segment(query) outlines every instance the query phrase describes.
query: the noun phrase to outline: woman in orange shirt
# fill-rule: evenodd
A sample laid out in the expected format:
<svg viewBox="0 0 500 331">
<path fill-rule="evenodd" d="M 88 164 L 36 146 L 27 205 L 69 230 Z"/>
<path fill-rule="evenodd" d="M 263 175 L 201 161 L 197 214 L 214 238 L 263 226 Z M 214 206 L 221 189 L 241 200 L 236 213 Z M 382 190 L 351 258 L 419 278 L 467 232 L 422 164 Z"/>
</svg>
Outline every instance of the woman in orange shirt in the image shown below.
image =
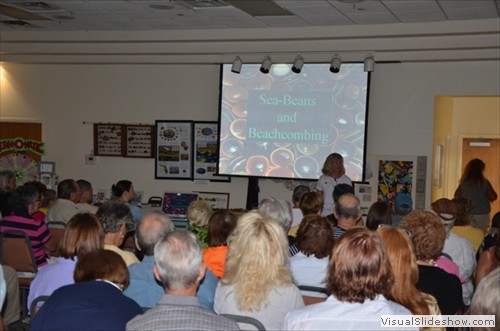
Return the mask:
<svg viewBox="0 0 500 331">
<path fill-rule="evenodd" d="M 228 252 L 227 239 L 235 227 L 236 226 L 237 218 L 233 213 L 228 210 L 220 210 L 214 212 L 211 216 L 208 223 L 208 230 L 207 243 L 209 247 L 203 250 L 203 259 L 207 268 L 213 272 L 216 277 L 221 278 L 224 274 L 225 265 L 227 252 Z"/>
</svg>

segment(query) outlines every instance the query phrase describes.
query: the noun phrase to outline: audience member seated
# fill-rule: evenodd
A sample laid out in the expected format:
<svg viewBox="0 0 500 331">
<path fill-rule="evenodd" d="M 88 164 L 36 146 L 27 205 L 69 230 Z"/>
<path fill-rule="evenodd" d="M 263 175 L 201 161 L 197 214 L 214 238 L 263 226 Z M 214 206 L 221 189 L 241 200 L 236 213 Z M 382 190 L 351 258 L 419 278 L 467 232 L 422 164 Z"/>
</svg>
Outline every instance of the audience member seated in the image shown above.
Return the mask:
<svg viewBox="0 0 500 331">
<path fill-rule="evenodd" d="M 497 212 L 493 217 L 492 219 L 491 226 L 488 231 L 486 235 L 485 235 L 478 251 L 476 255 L 476 260 L 480 261 L 480 258 L 484 251 L 488 250 L 491 247 L 495 246 L 496 240 L 498 236 L 498 230 L 500 226 L 500 212 Z"/>
<path fill-rule="evenodd" d="M 216 277 L 220 279 L 224 274 L 227 251 L 228 251 L 227 240 L 229 236 L 236 226 L 237 218 L 233 213 L 228 210 L 218 210 L 213 213 L 210 218 L 208 224 L 208 230 L 207 243 L 209 247 L 203 249 L 203 259 L 204 263 L 209 270 L 213 272 Z"/>
<path fill-rule="evenodd" d="M 202 261 L 202 250 L 201 245 L 195 234 L 184 230 L 176 230 L 167 234 L 154 248 L 155 264 L 153 270 L 155 276 L 164 286 L 164 295 L 155 307 L 136 317 L 127 323 L 126 330 L 131 331 L 136 330 L 140 331 L 147 330 L 238 330 L 238 325 L 233 321 L 206 311 L 201 306 L 195 296 L 198 285 L 204 276 L 205 268 Z"/>
<path fill-rule="evenodd" d="M 378 232 L 382 240 L 386 252 L 388 256 L 395 279 L 394 283 L 387 294 L 387 298 L 404 306 L 416 315 L 441 315 L 436 299 L 432 295 L 419 291 L 416 287 L 419 277 L 417 261 L 413 249 L 412 243 L 410 238 L 412 234 L 409 230 L 398 228 L 385 227 L 378 228 Z"/>
<path fill-rule="evenodd" d="M 318 214 L 310 214 L 305 216 L 297 231 L 296 244 L 300 252 L 290 258 L 290 269 L 297 285 L 305 285 L 323 288 L 326 288 L 326 278 L 329 258 L 333 247 L 333 236 L 334 232 L 332 224 L 326 218 L 322 217 Z M 302 291 L 302 295 L 318 297 L 326 297 L 325 294 L 306 291 Z"/>
<path fill-rule="evenodd" d="M 189 231 L 195 233 L 202 244 L 203 249 L 208 247 L 207 240 L 208 231 L 207 231 L 209 219 L 212 213 L 212 209 L 206 202 L 201 200 L 197 200 L 190 203 L 187 213 L 187 217 L 189 226 Z"/>
<path fill-rule="evenodd" d="M 382 201 L 378 201 L 373 203 L 369 209 L 367 216 L 366 225 L 367 228 L 373 231 L 377 230 L 380 225 L 385 225 L 392 226 L 391 210 L 389 206 L 386 202 Z"/>
<path fill-rule="evenodd" d="M 344 194 L 349 193 L 351 194 L 355 194 L 353 186 L 349 184 L 339 184 L 337 185 L 336 185 L 333 191 L 333 200 L 336 205 L 337 203 L 339 198 Z M 334 227 L 337 226 L 338 221 L 337 220 L 334 214 L 334 210 L 332 210 L 331 214 L 330 214 L 325 217 L 330 221 L 331 221 Z"/>
<path fill-rule="evenodd" d="M 260 211 L 252 211 L 240 217 L 236 227 L 229 240 L 229 251 L 227 257 L 225 274 L 218 286 L 215 297 L 214 310 L 220 314 L 231 314 L 248 316 L 259 320 L 267 330 L 276 330 L 281 329 L 283 318 L 287 312 L 304 305 L 300 290 L 294 285 L 292 276 L 288 266 L 288 244 L 284 230 L 274 219 Z"/>
<path fill-rule="evenodd" d="M 161 285 L 156 280 L 153 274 L 153 267 L 155 262 L 154 255 L 154 250 L 155 244 L 161 240 L 166 234 L 174 230 L 174 225 L 168 216 L 160 211 L 153 211 L 145 214 L 137 226 L 136 231 L 135 243 L 138 250 L 144 254 L 144 258 L 141 262 L 133 263 L 128 267 L 130 276 L 130 285 L 124 292 L 125 295 L 133 299 L 143 308 L 150 308 L 156 305 L 156 304 L 163 295 L 163 291 Z"/>
<path fill-rule="evenodd" d="M 411 196 L 403 190 L 396 194 L 394 201 L 393 207 L 392 224 L 393 227 L 398 227 L 403 217 L 407 215 L 412 211 L 413 203 Z"/>
<path fill-rule="evenodd" d="M 92 206 L 93 198 L 93 187 L 89 181 L 82 179 L 76 181 L 79 187 L 80 191 L 80 198 L 76 206 L 80 212 L 88 212 L 94 214 L 97 212 L 98 207 L 93 205 Z"/>
<path fill-rule="evenodd" d="M 133 300 L 123 295 L 122 291 L 129 285 L 129 276 L 127 268 L 122 258 L 114 252 L 106 250 L 94 250 L 80 257 L 76 265 L 74 275 L 75 284 L 67 285 L 56 290 L 43 305 L 32 320 L 30 330 L 41 330 L 62 331 L 73 330 L 80 331 L 125 330 L 126 323 L 134 317 L 142 312 L 140 306 Z"/>
<path fill-rule="evenodd" d="M 381 315 L 412 315 L 411 311 L 399 304 L 388 299 L 387 296 L 395 282 L 388 256 L 385 252 L 382 242 L 378 234 L 363 227 L 356 227 L 348 230 L 335 244 L 332 253 L 327 282 L 330 295 L 326 301 L 289 312 L 284 319 L 283 330 L 369 330 L 380 329 Z"/>
<path fill-rule="evenodd" d="M 482 279 L 492 271 L 500 267 L 500 236 L 497 235 L 495 245 L 490 247 L 482 253 L 478 262 L 475 274 L 475 283 L 476 285 L 480 283 Z"/>
<path fill-rule="evenodd" d="M 466 239 L 452 232 L 451 229 L 453 227 L 458 210 L 456 204 L 452 201 L 443 197 L 431 204 L 433 211 L 437 213 L 445 227 L 446 233 L 446 238 L 442 252 L 450 257 L 454 263 L 456 263 L 459 268 L 460 278 L 464 280 L 462 287 L 463 301 L 466 306 L 470 305 L 470 301 L 474 290 L 472 279 L 473 273 L 476 268 L 475 252 L 470 242 Z"/>
<path fill-rule="evenodd" d="M 12 213 L 8 216 L 4 216 L 0 224 L 0 234 L 10 230 L 25 232 L 29 237 L 37 267 L 39 268 L 47 264 L 49 256 L 46 250 L 45 245 L 51 238 L 48 228 L 44 222 L 35 220 L 31 215 L 37 211 L 40 201 L 40 195 L 38 189 L 32 185 L 24 185 L 17 188 L 12 194 L 11 199 Z"/>
<path fill-rule="evenodd" d="M 418 265 L 419 277 L 417 288 L 421 291 L 429 294 L 436 298 L 442 315 L 454 315 L 463 311 L 462 287 L 459 278 L 441 269 L 436 265 L 435 260 L 441 253 L 446 236 L 446 231 L 438 216 L 434 212 L 423 210 L 414 210 L 404 217 L 400 224 L 400 228 L 408 229 L 412 234 L 412 242 Z"/>
<path fill-rule="evenodd" d="M 315 191 L 310 191 L 312 192 L 305 193 L 302 197 L 299 203 L 301 213 L 303 217 L 311 214 L 316 215 L 320 215 L 322 210 L 323 204 L 323 196 L 319 193 Z M 295 226 L 297 227 L 292 227 L 290 231 L 289 230 L 289 235 L 296 237 L 299 226 Z"/>
<path fill-rule="evenodd" d="M 4 278 L 4 275 L 2 266 L 0 264 L 0 330 L 4 331 L 3 316 L 2 318 L 3 314 L 2 311 L 6 296 L 6 288 L 7 290 L 6 282 Z"/>
<path fill-rule="evenodd" d="M 11 208 L 9 204 L 10 198 L 12 194 L 16 187 L 16 176 L 15 172 L 8 170 L 2 170 L 0 173 L 0 217 L 10 216 L 11 212 Z"/>
<path fill-rule="evenodd" d="M 469 240 L 473 247 L 475 255 L 477 253 L 482 242 L 484 237 L 484 233 L 481 229 L 471 226 L 472 216 L 471 209 L 472 211 L 471 201 L 465 198 L 456 198 L 452 200 L 457 206 L 457 212 L 453 228 L 452 229 L 453 233 L 454 233 Z"/>
<path fill-rule="evenodd" d="M 338 222 L 337 226 L 335 226 L 335 232 L 334 237 L 336 241 L 350 228 L 362 225 L 362 212 L 360 208 L 360 201 L 355 195 L 350 193 L 347 193 L 340 196 L 335 206 L 334 214 Z"/>
<path fill-rule="evenodd" d="M 47 214 L 49 209 L 55 205 L 57 201 L 57 194 L 55 190 L 51 189 L 47 189 L 42 197 L 41 203 L 40 204 L 39 211 L 43 212 L 46 216 Z"/>
<path fill-rule="evenodd" d="M 62 222 L 67 223 L 78 211 L 76 204 L 80 198 L 80 192 L 79 187 L 76 182 L 72 179 L 66 179 L 58 183 L 57 190 L 58 198 L 56 202 L 47 212 L 46 218 L 46 222 Z"/>
<path fill-rule="evenodd" d="M 161 284 L 154 276 L 153 271 L 153 267 L 155 262 L 154 253 L 154 246 L 158 242 L 168 233 L 174 230 L 174 226 L 171 220 L 162 211 L 152 211 L 145 214 L 140 222 L 136 231 L 136 241 L 137 249 L 144 253 L 144 257 L 142 262 L 135 263 L 129 266 L 130 280 L 130 285 L 124 292 L 125 295 L 133 299 L 143 308 L 150 308 L 156 305 L 164 294 L 164 290 Z M 218 280 L 211 272 L 207 271 L 205 277 L 201 282 L 198 288 L 197 296 L 203 308 L 213 312 L 213 303 Z"/>
<path fill-rule="evenodd" d="M 111 200 L 121 202 L 127 205 L 131 212 L 135 224 L 136 226 L 142 217 L 142 209 L 132 203 L 135 197 L 135 191 L 132 182 L 128 180 L 119 180 L 116 184 L 112 185 L 111 190 Z"/>
<path fill-rule="evenodd" d="M 133 218 L 129 208 L 124 203 L 113 201 L 107 201 L 98 208 L 96 215 L 102 222 L 105 236 L 104 239 L 104 249 L 110 250 L 116 252 L 122 257 L 126 264 L 128 266 L 139 261 L 134 253 L 120 249 L 120 247 L 123 243 L 126 234 L 129 230 L 134 228 Z"/>
<path fill-rule="evenodd" d="M 270 218 L 275 220 L 283 229 L 287 235 L 288 242 L 289 246 L 289 252 L 291 256 L 297 253 L 298 251 L 295 245 L 295 238 L 289 234 L 292 221 L 292 210 L 291 205 L 289 201 L 282 200 L 278 200 L 272 197 L 266 197 L 259 202 L 258 209 L 265 215 Z"/>
<path fill-rule="evenodd" d="M 21 310 L 19 284 L 17 273 L 12 267 L 4 265 L 0 265 L 0 271 L 2 272 L 6 287 L 4 292 L 5 296 L 5 300 L 3 302 L 3 306 L 1 305 L 2 301 L 0 299 L 0 330 L 2 327 L 1 318 L 3 321 L 4 330 L 12 330 L 8 326 L 20 320 L 21 314 Z"/>
<path fill-rule="evenodd" d="M 304 216 L 300 208 L 300 201 L 303 195 L 309 192 L 310 192 L 310 188 L 308 186 L 304 185 L 299 185 L 294 188 L 292 195 L 292 223 L 291 228 L 298 227 Z"/>
<path fill-rule="evenodd" d="M 30 181 L 23 184 L 26 185 L 32 185 L 36 187 L 38 189 L 40 197 L 39 200 L 40 201 L 38 210 L 34 212 L 31 216 L 36 220 L 44 223 L 46 216 L 47 215 L 40 210 L 41 201 L 43 201 L 45 192 L 47 191 L 47 189 L 46 185 L 38 181 Z"/>
<path fill-rule="evenodd" d="M 496 322 L 496 326 L 472 328 L 475 331 L 498 331 L 498 324 L 500 320 L 500 269 L 498 267 L 482 279 L 477 288 L 471 303 L 471 315 L 493 315 Z"/>
<path fill-rule="evenodd" d="M 87 253 L 94 250 L 103 249 L 104 234 L 101 222 L 97 217 L 89 213 L 77 213 L 69 221 L 65 229 L 60 248 L 60 257 L 56 258 L 55 263 L 50 264 L 39 270 L 39 271 L 30 286 L 27 309 L 29 310 L 34 299 L 40 296 L 49 296 L 57 289 L 65 285 L 73 284 L 74 280 L 73 275 L 78 258 Z"/>
</svg>

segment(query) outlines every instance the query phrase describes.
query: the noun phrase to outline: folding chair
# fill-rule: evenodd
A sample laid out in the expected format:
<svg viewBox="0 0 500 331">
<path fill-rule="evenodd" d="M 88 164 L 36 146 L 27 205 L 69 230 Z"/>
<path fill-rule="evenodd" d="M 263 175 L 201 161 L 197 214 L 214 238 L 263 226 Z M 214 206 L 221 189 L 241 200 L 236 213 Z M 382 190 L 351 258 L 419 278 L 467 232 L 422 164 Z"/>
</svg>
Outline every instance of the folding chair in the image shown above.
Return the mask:
<svg viewBox="0 0 500 331">
<path fill-rule="evenodd" d="M 316 293 L 323 294 L 326 296 L 324 297 L 319 297 L 308 295 L 306 295 L 302 294 L 303 299 L 305 305 L 309 305 L 317 303 L 324 302 L 325 301 L 327 297 L 327 293 L 325 288 L 313 286 L 305 285 L 298 285 L 298 288 L 302 291 L 314 292 Z"/>
<path fill-rule="evenodd" d="M 33 318 L 40 309 L 43 304 L 48 300 L 49 296 L 45 295 L 41 295 L 43 296 L 39 296 L 33 300 L 30 307 L 30 311 L 31 319 Z"/>
<path fill-rule="evenodd" d="M 261 322 L 256 319 L 252 317 L 240 315 L 230 314 L 218 314 L 220 315 L 233 320 L 239 323 L 249 324 L 253 326 L 259 331 L 266 331 L 265 327 L 264 326 Z"/>
<path fill-rule="evenodd" d="M 47 225 L 51 234 L 51 238 L 46 245 L 47 250 L 48 249 L 50 256 L 57 257 L 61 255 L 59 250 L 66 226 L 66 223 L 57 221 L 52 221 L 47 223 Z"/>
<path fill-rule="evenodd" d="M 0 260 L 2 264 L 10 266 L 16 270 L 19 282 L 19 286 L 21 297 L 22 319 L 27 318 L 27 301 L 30 285 L 38 270 L 29 238 L 27 234 L 21 231 L 7 230 L 0 234 L 0 244 L 1 248 L 0 253 Z"/>
</svg>

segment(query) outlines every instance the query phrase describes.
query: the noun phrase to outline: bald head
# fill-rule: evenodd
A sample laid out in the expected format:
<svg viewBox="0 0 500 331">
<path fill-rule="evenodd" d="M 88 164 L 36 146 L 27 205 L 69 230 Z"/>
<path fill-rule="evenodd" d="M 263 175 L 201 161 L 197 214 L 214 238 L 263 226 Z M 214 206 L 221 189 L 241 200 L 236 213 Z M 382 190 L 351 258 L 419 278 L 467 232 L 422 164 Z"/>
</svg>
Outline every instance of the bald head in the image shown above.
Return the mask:
<svg viewBox="0 0 500 331">
<path fill-rule="evenodd" d="M 136 230 L 137 245 L 140 250 L 146 255 L 150 256 L 154 254 L 154 246 L 168 233 L 174 230 L 174 226 L 170 218 L 163 213 L 158 211 L 154 211 L 144 215 L 139 224 Z"/>
<path fill-rule="evenodd" d="M 350 193 L 347 193 L 340 196 L 336 204 L 334 213 L 339 222 L 344 222 L 350 224 L 355 225 L 361 217 L 362 213 L 360 207 L 360 201 L 355 195 Z"/>
</svg>

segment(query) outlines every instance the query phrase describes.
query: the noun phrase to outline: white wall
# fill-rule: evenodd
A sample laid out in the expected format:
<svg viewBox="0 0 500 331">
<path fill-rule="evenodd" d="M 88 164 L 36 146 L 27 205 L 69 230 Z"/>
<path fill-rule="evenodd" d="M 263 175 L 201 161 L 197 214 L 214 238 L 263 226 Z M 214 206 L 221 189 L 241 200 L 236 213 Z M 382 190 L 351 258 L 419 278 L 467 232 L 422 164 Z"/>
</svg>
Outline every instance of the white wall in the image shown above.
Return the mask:
<svg viewBox="0 0 500 331">
<path fill-rule="evenodd" d="M 203 185 L 187 181 L 154 179 L 154 159 L 100 157 L 99 165 L 84 165 L 84 155 L 90 153 L 92 145 L 93 126 L 82 122 L 144 123 L 153 124 L 156 119 L 167 120 L 217 120 L 219 66 L 212 65 L 36 65 L 4 63 L 0 88 L 0 120 L 42 122 L 42 137 L 46 144 L 47 152 L 43 160 L 56 161 L 59 178 L 85 178 L 91 181 L 96 189 L 107 189 L 118 180 L 127 178 L 133 181 L 137 190 L 143 190 L 146 196 L 159 195 L 166 190 L 230 192 L 230 208 L 245 208 L 247 179 L 233 178 L 232 183 L 211 183 Z M 433 130 L 434 98 L 440 95 L 500 95 L 500 64 L 496 61 L 473 62 L 378 64 L 372 76 L 367 148 L 368 154 L 413 155 L 428 155 L 427 206 L 429 201 Z M 260 180 L 260 197 L 271 195 L 289 200 L 291 193 L 282 184 L 269 180 Z"/>
</svg>

